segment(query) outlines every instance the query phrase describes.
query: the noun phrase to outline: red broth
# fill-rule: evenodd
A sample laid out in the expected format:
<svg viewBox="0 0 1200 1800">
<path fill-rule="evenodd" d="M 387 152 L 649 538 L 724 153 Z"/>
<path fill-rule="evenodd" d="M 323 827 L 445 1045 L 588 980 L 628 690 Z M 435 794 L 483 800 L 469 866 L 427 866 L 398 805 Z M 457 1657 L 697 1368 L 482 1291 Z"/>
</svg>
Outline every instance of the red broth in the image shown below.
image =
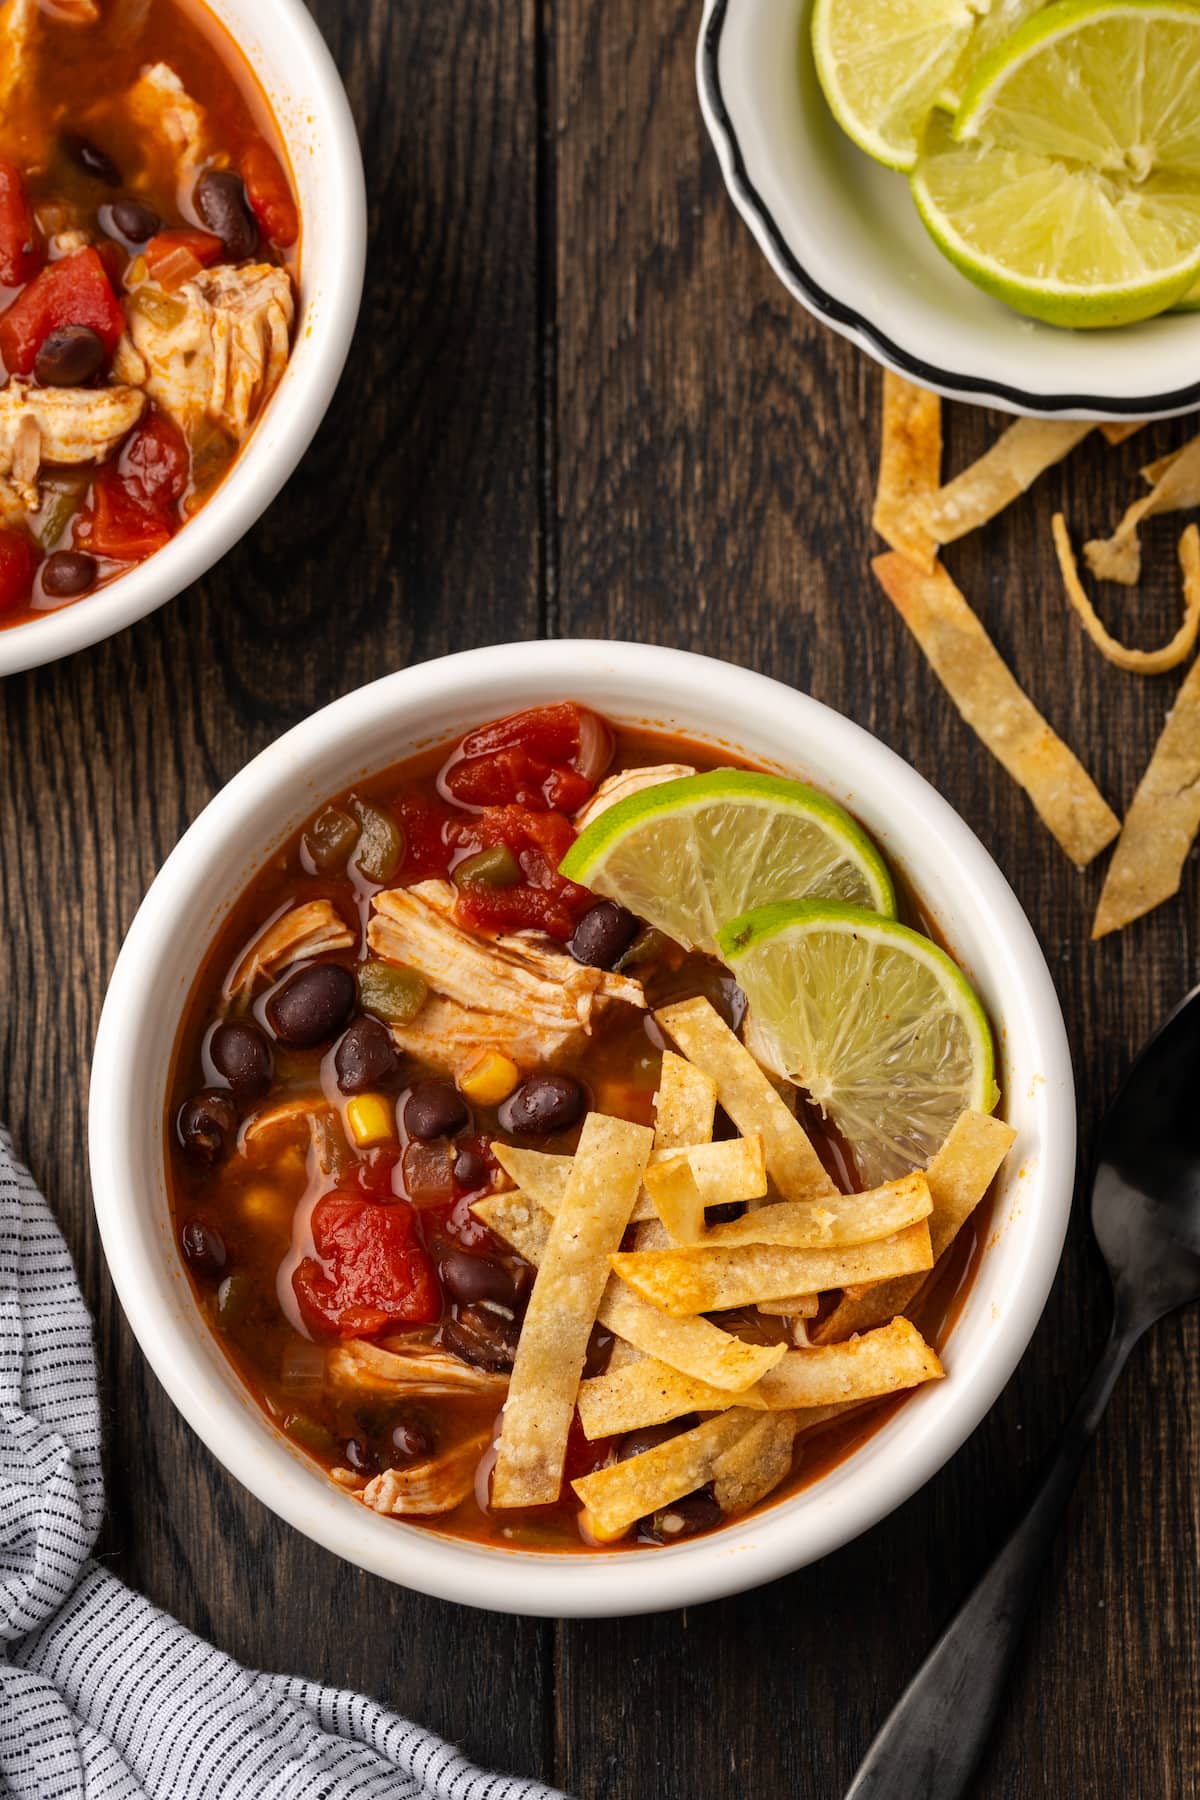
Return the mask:
<svg viewBox="0 0 1200 1800">
<path fill-rule="evenodd" d="M 47 389 L 140 388 L 149 380 L 117 347 L 140 307 L 171 331 L 180 331 L 189 282 L 214 280 L 221 270 L 279 269 L 290 292 L 298 269 L 300 225 L 284 143 L 264 94 L 236 44 L 199 0 L 103 0 L 93 22 L 72 22 L 41 12 L 6 106 L 0 90 L 0 379 L 34 407 Z M 260 383 L 245 421 L 214 404 L 201 414 L 160 383 L 137 421 L 97 458 L 56 462 L 57 439 L 46 439 L 32 492 L 0 486 L 0 627 L 16 625 L 94 592 L 163 546 L 212 495 L 229 473 L 278 373 Z M 146 70 L 165 69 L 182 85 L 182 98 L 141 99 Z M 239 293 L 214 299 L 214 309 L 238 307 L 264 317 L 261 297 Z M 50 340 L 63 330 L 94 333 L 64 352 Z M 180 138 L 199 115 L 198 140 Z"/>
<path fill-rule="evenodd" d="M 190 1098 L 222 1081 L 211 1055 L 214 1024 L 234 1014 L 222 985 L 266 923 L 301 902 L 329 899 L 354 933 L 355 945 L 321 959 L 354 968 L 372 898 L 381 888 L 357 870 L 318 871 L 301 831 L 276 852 L 241 897 L 204 961 L 186 1010 L 171 1073 L 166 1139 L 172 1210 L 197 1302 L 238 1374 L 270 1420 L 324 1468 L 370 1474 L 493 1435 L 503 1392 L 409 1399 L 335 1386 L 324 1373 L 325 1323 L 297 1301 L 296 1270 L 314 1256 L 313 1201 L 332 1188 L 371 1195 L 387 1204 L 406 1192 L 417 1196 L 412 1233 L 395 1254 L 421 1253 L 436 1282 L 432 1300 L 423 1279 L 415 1284 L 421 1323 L 381 1326 L 376 1341 L 400 1350 L 408 1339 L 462 1349 L 465 1307 L 436 1276 L 452 1259 L 497 1267 L 506 1296 L 525 1300 L 534 1275 L 473 1217 L 470 1208 L 489 1142 L 497 1138 L 561 1152 L 574 1148 L 579 1127 L 532 1140 L 504 1130 L 501 1107 L 474 1105 L 456 1133 L 445 1192 L 421 1187 L 421 1146 L 408 1136 L 402 1103 L 393 1144 L 356 1153 L 338 1126 L 334 1172 L 321 1172 L 302 1116 L 246 1148 L 243 1123 L 259 1109 L 340 1102 L 328 1040 L 308 1050 L 275 1046 L 270 1092 L 232 1106 L 237 1116 L 222 1153 L 210 1167 L 193 1160 L 181 1146 L 179 1118 Z M 407 853 L 387 885 L 408 885 L 477 853 L 478 816 L 447 803 L 445 772 L 462 761 L 459 752 L 443 745 L 359 783 L 333 804 L 348 815 L 363 800 L 407 824 Z M 621 1005 L 597 1029 L 554 1060 L 553 1068 L 584 1083 L 593 1108 L 650 1125 L 661 1055 L 648 1016 Z M 451 1511 L 418 1521 L 437 1531 L 503 1547 L 588 1553 L 570 1486 L 556 1506 L 491 1513 L 486 1507 L 488 1456 L 483 1449 L 474 1490 Z M 946 1342 L 978 1267 L 988 1227 L 987 1201 L 944 1259 L 913 1310 L 914 1321 L 936 1347 Z M 742 1004 L 734 982 L 718 964 L 667 944 L 639 969 L 650 1007 L 703 993 L 736 1025 Z M 792 1474 L 765 1505 L 821 1477 L 856 1449 L 904 1402 L 902 1397 L 877 1402 L 798 1439 Z M 670 762 L 698 769 L 751 765 L 686 739 L 623 729 L 616 732 L 611 770 Z M 839 1187 L 854 1190 L 853 1155 L 807 1105 L 802 1119 Z M 588 1444 L 575 1420 L 568 1451 L 567 1480 L 602 1465 L 616 1453 L 613 1443 Z M 594 897 L 577 889 L 537 903 L 560 937 Z M 760 1340 L 787 1336 L 784 1323 L 750 1312 L 720 1322 Z M 404 1059 L 376 1088 L 400 1101 L 427 1071 Z M 930 919 L 917 897 L 900 881 L 901 916 L 928 931 Z M 486 1329 L 481 1338 L 466 1331 L 467 1354 L 485 1365 L 495 1345 Z M 587 1372 L 600 1372 L 612 1343 L 596 1329 Z M 633 1549 L 654 1539 L 636 1531 L 616 1547 Z M 447 852 L 445 833 L 463 837 Z M 251 1011 L 262 1022 L 263 995 Z"/>
</svg>

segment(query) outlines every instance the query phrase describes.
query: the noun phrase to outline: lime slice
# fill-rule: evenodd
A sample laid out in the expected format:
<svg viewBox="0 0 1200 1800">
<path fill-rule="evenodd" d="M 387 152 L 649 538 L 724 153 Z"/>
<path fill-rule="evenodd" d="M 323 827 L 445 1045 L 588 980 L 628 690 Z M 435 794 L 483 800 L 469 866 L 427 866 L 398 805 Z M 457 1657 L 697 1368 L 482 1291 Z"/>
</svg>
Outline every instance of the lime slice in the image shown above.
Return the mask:
<svg viewBox="0 0 1200 1800">
<path fill-rule="evenodd" d="M 758 908 L 730 924 L 718 934 L 721 953 L 749 999 L 754 1052 L 802 1088 L 836 1126 L 852 1149 L 862 1183 L 871 1186 L 929 1162 L 964 1109 L 990 1111 L 996 1099 L 992 1034 L 978 997 L 954 962 L 930 940 L 900 924 L 855 907 L 809 901 Z"/>
<path fill-rule="evenodd" d="M 720 770 L 672 781 L 638 792 L 610 807 L 582 832 L 561 864 L 561 874 L 622 904 L 686 948 L 715 954 L 718 929 L 753 904 L 822 895 L 893 916 L 895 896 L 886 866 L 869 838 L 841 807 L 806 784 L 748 771 Z"/>
<path fill-rule="evenodd" d="M 951 112 L 957 111 L 970 76 L 983 58 L 1015 32 L 1027 19 L 1047 5 L 1048 0 L 993 0 L 980 17 L 954 69 L 938 99 L 938 104 Z"/>
<path fill-rule="evenodd" d="M 925 122 L 962 57 L 975 27 L 978 7 L 965 0 L 815 0 L 812 21 L 812 44 L 817 75 L 838 125 L 870 156 L 890 167 L 905 171 L 914 167 Z"/>
<path fill-rule="evenodd" d="M 1178 312 L 1191 312 L 1200 311 L 1200 282 L 1197 282 L 1180 300 L 1176 302 L 1172 310 Z"/>
<path fill-rule="evenodd" d="M 1178 302 L 1200 274 L 1200 116 L 1195 97 L 1200 76 L 1200 8 L 1183 0 L 1063 0 L 1033 17 L 974 70 L 952 130 L 940 114 L 931 118 L 911 184 L 918 211 L 939 249 L 979 287 L 1033 318 L 1068 327 L 1120 326 L 1151 316 Z"/>
</svg>

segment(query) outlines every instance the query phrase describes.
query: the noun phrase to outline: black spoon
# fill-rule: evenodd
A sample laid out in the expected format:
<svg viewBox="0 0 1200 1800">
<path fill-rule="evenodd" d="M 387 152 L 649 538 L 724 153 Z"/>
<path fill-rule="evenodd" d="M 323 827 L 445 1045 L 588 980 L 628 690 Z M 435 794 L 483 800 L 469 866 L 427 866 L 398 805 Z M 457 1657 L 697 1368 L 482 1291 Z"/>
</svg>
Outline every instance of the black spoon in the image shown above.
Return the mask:
<svg viewBox="0 0 1200 1800">
<path fill-rule="evenodd" d="M 1102 1123 L 1092 1194 L 1092 1224 L 1113 1283 L 1114 1317 L 1107 1345 L 1032 1499 L 1000 1554 L 940 1638 L 875 1738 L 845 1800 L 961 1800 L 992 1728 L 1030 1604 L 1088 1445 L 1131 1350 L 1151 1325 L 1184 1303 L 1200 1298 L 1200 986 L 1184 1001 L 1142 1050 Z"/>
</svg>

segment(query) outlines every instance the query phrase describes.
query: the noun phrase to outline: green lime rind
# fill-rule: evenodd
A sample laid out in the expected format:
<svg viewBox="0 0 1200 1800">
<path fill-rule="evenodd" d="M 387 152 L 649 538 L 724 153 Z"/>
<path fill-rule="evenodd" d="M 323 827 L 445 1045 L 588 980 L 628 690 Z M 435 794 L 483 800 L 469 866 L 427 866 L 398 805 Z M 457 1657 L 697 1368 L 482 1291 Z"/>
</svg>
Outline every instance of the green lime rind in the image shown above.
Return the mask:
<svg viewBox="0 0 1200 1800">
<path fill-rule="evenodd" d="M 870 1185 L 928 1163 L 963 1110 L 991 1111 L 997 1100 L 994 1039 L 986 1014 L 966 975 L 938 945 L 909 927 L 861 908 L 819 900 L 759 906 L 726 926 L 718 934 L 718 949 L 748 997 L 751 1012 L 747 1040 L 766 1064 L 797 1083 L 839 1128 L 854 1152 L 861 1177 Z"/>
<path fill-rule="evenodd" d="M 927 0 L 921 17 L 916 7 L 890 6 L 883 0 L 814 0 L 811 24 L 812 53 L 817 76 L 832 114 L 844 133 L 874 161 L 899 172 L 908 172 L 915 163 L 924 121 L 959 64 L 974 27 L 957 0 Z"/>
<path fill-rule="evenodd" d="M 755 901 L 816 896 L 851 899 L 890 918 L 896 911 L 895 891 L 888 868 L 873 842 L 843 807 L 806 784 L 783 777 L 742 770 L 719 770 L 658 784 L 634 794 L 605 810 L 578 838 L 560 865 L 561 874 L 623 904 L 682 944 L 714 953 L 716 928 Z"/>
</svg>

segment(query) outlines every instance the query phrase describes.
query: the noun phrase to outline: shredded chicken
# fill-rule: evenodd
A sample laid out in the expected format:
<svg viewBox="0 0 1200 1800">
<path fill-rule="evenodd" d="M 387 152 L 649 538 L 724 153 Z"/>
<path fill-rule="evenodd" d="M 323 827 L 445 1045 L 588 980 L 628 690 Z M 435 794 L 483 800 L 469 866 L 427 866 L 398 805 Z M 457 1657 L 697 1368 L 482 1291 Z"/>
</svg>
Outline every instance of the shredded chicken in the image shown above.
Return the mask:
<svg viewBox="0 0 1200 1800">
<path fill-rule="evenodd" d="M 139 306 L 136 293 L 129 311 L 133 345 L 146 367 L 146 391 L 190 436 L 201 421 L 209 419 L 241 442 L 278 384 L 287 365 L 295 308 L 291 281 L 285 270 L 264 263 L 240 267 L 218 266 L 183 284 L 175 295 L 165 296 L 150 288 L 163 304 L 148 307 Z"/>
<path fill-rule="evenodd" d="M 329 900 L 321 899 L 302 903 L 290 909 L 270 923 L 249 946 L 226 979 L 223 992 L 227 998 L 250 993 L 261 980 L 272 980 L 292 962 L 354 947 L 355 937 Z"/>
<path fill-rule="evenodd" d="M 124 112 L 147 134 L 160 134 L 180 162 L 181 180 L 198 167 L 204 156 L 207 132 L 205 111 L 188 94 L 179 77 L 169 65 L 160 62 L 146 67 L 126 97 Z"/>
<path fill-rule="evenodd" d="M 416 970 L 427 982 L 432 993 L 412 1023 L 390 1027 L 398 1047 L 442 1070 L 461 1074 L 484 1049 L 501 1047 L 518 1062 L 542 1062 L 562 1050 L 578 1032 L 590 1032 L 593 1012 L 619 1000 L 642 1008 L 646 1004 L 638 981 L 578 963 L 549 939 L 530 934 L 489 939 L 462 928 L 454 917 L 455 889 L 447 882 L 432 879 L 409 889 L 390 890 L 376 896 L 367 944 L 376 955 Z"/>
<path fill-rule="evenodd" d="M 101 16 L 98 0 L 42 0 L 43 8 L 48 16 L 58 22 L 80 27 L 93 25 L 99 23 Z"/>
<path fill-rule="evenodd" d="M 145 395 L 134 387 L 118 386 L 96 389 L 38 388 L 14 378 L 0 390 L 0 476 L 9 478 L 26 506 L 33 511 L 39 503 L 37 479 L 43 463 L 71 465 L 104 460 L 140 419 L 146 403 Z"/>
<path fill-rule="evenodd" d="M 448 1512 L 463 1502 L 473 1490 L 478 1461 L 490 1443 L 490 1434 L 482 1434 L 467 1441 L 441 1456 L 402 1470 L 388 1470 L 372 1479 L 360 1495 L 363 1504 L 382 1514 L 393 1515 L 415 1514 L 428 1515 Z"/>
<path fill-rule="evenodd" d="M 663 764 L 618 772 L 604 779 L 591 798 L 576 815 L 573 822 L 578 830 L 582 830 L 612 806 L 632 795 L 666 782 L 691 776 L 697 772 L 689 765 Z"/>
<path fill-rule="evenodd" d="M 39 21 L 38 0 L 10 0 L 0 13 L 0 122 L 4 121 L 10 108 L 32 76 Z"/>
<path fill-rule="evenodd" d="M 508 1376 L 481 1370 L 437 1348 L 414 1345 L 401 1352 L 389 1352 L 365 1341 L 352 1339 L 332 1349 L 326 1357 L 326 1373 L 335 1384 L 385 1393 L 401 1389 L 410 1394 L 440 1395 L 467 1392 L 502 1397 L 508 1387 Z"/>
</svg>

